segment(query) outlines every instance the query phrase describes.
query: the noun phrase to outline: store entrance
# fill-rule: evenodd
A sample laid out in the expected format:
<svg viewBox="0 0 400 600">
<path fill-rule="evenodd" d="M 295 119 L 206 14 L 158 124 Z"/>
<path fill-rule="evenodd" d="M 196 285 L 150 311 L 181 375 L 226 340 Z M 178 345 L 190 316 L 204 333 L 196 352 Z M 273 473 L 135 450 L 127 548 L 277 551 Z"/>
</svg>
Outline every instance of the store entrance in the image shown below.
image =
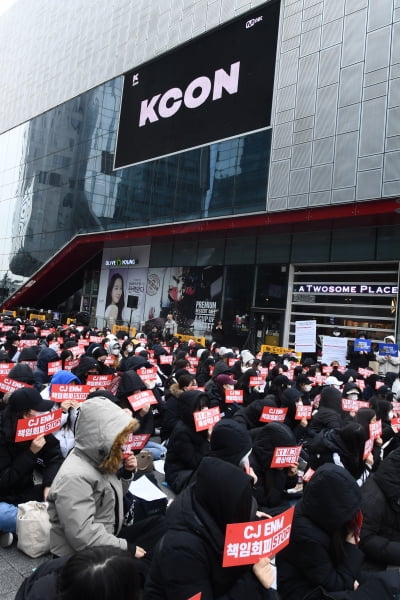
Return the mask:
<svg viewBox="0 0 400 600">
<path fill-rule="evenodd" d="M 254 327 L 255 344 L 257 353 L 260 349 L 261 345 L 281 346 L 283 338 L 284 310 L 274 309 L 265 309 L 261 310 L 257 309 L 252 309 L 252 323 Z"/>
</svg>

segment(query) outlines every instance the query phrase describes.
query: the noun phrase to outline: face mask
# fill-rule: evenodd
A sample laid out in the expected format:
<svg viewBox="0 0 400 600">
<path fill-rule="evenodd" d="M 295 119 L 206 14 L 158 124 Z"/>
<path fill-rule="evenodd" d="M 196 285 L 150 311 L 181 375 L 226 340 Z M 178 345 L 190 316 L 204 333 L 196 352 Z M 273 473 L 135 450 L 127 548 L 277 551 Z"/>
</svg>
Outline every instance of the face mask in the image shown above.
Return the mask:
<svg viewBox="0 0 400 600">
<path fill-rule="evenodd" d="M 337 337 L 340 336 L 340 332 L 333 332 L 333 336 Z"/>
<path fill-rule="evenodd" d="M 113 355 L 119 355 L 119 349 L 113 349 L 112 352 Z"/>
<path fill-rule="evenodd" d="M 133 347 L 134 346 L 130 345 L 126 347 L 127 352 L 129 353 L 133 352 Z"/>
<path fill-rule="evenodd" d="M 350 400 L 358 400 L 358 394 L 349 394 L 348 393 L 347 398 Z"/>
<path fill-rule="evenodd" d="M 234 389 L 234 385 L 226 384 L 225 387 L 225 389 L 229 390 L 233 390 Z"/>
<path fill-rule="evenodd" d="M 312 386 L 310 384 L 306 384 L 304 387 L 304 391 L 307 392 L 311 391 Z"/>
</svg>

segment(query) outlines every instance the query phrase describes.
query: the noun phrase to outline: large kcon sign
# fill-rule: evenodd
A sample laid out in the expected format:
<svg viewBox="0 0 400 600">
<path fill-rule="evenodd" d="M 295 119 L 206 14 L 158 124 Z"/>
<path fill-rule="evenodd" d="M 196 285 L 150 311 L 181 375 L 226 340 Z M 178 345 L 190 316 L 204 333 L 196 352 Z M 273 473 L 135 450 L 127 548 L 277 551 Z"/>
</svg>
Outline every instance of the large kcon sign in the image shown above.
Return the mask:
<svg viewBox="0 0 400 600">
<path fill-rule="evenodd" d="M 270 124 L 277 38 L 279 20 L 280 0 L 272 0 L 235 20 L 125 74 L 114 168 L 120 168 L 202 146 L 214 142 L 267 128 Z"/>
<path fill-rule="evenodd" d="M 316 294 L 320 293 L 327 294 L 364 294 L 387 295 L 398 295 L 398 286 L 379 284 L 370 285 L 364 284 L 342 284 L 338 285 L 334 284 L 327 285 L 321 284 L 304 284 L 300 285 L 294 286 L 294 293 L 309 293 Z"/>
</svg>

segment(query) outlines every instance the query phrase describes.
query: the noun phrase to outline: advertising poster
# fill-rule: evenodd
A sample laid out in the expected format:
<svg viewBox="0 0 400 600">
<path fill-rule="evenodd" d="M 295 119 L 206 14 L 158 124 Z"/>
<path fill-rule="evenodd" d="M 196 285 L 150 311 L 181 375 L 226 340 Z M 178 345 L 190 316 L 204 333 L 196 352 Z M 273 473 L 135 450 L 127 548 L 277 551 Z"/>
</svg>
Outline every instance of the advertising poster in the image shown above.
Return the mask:
<svg viewBox="0 0 400 600">
<path fill-rule="evenodd" d="M 211 331 L 217 315 L 219 314 L 221 303 L 223 276 L 223 267 L 176 267 L 148 269 L 144 316 L 147 328 L 153 324 L 161 328 L 168 314 L 172 313 L 180 331 L 188 330 L 198 336 Z"/>
</svg>

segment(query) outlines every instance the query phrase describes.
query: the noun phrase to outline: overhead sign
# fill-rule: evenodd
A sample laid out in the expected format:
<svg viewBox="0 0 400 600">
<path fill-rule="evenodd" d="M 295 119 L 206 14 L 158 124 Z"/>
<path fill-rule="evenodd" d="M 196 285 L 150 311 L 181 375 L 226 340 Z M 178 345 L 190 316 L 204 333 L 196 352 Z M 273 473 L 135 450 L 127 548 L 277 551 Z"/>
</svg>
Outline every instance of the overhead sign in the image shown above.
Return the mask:
<svg viewBox="0 0 400 600">
<path fill-rule="evenodd" d="M 380 284 L 369 285 L 365 284 L 300 284 L 294 286 L 294 293 L 326 294 L 341 294 L 380 295 L 393 295 L 397 296 L 398 292 L 398 286 L 394 285 Z"/>
<path fill-rule="evenodd" d="M 279 0 L 274 0 L 217 29 L 195 39 L 148 63 L 125 74 L 114 166 L 117 169 L 202 146 L 218 141 L 267 128 L 270 124 L 280 4 Z"/>
</svg>

